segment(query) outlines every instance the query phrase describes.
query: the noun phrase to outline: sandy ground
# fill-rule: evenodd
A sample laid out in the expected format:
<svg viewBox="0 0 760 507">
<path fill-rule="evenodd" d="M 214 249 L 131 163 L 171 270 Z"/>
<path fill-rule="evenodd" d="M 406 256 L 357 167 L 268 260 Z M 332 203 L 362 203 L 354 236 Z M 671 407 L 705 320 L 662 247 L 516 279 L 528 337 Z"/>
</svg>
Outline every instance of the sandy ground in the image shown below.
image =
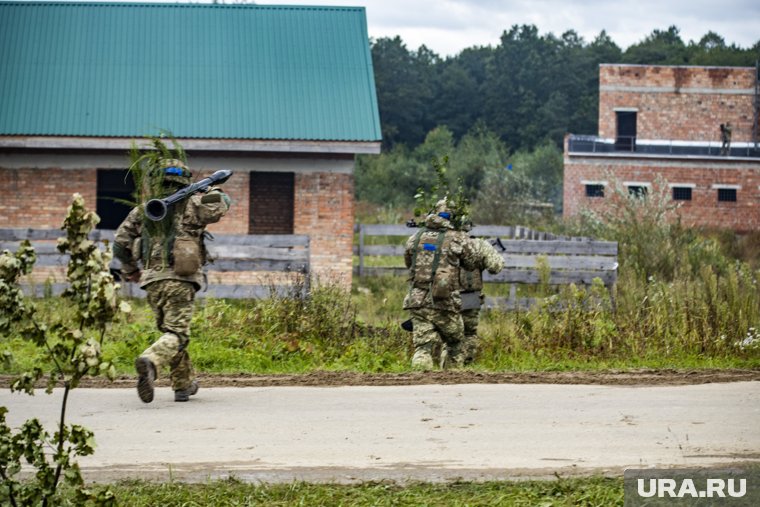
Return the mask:
<svg viewBox="0 0 760 507">
<path fill-rule="evenodd" d="M 187 403 L 175 403 L 169 387 L 158 387 L 153 404 L 140 403 L 131 378 L 118 381 L 130 387 L 77 389 L 71 394 L 67 420 L 94 430 L 98 446 L 95 455 L 79 459 L 87 480 L 105 481 L 123 478 L 198 481 L 234 476 L 249 482 L 289 482 L 295 480 L 347 483 L 370 480 L 416 481 L 493 480 L 598 474 L 619 475 L 627 468 L 662 467 L 734 466 L 760 462 L 760 388 L 756 372 L 649 372 L 645 373 L 480 375 L 471 372 L 392 375 L 319 374 L 292 376 L 201 377 L 202 390 Z M 9 423 L 16 426 L 29 417 L 38 417 L 49 427 L 56 422 L 63 389 L 56 389 L 50 397 L 40 391 L 34 398 L 0 389 L 0 405 L 7 406 Z"/>
</svg>

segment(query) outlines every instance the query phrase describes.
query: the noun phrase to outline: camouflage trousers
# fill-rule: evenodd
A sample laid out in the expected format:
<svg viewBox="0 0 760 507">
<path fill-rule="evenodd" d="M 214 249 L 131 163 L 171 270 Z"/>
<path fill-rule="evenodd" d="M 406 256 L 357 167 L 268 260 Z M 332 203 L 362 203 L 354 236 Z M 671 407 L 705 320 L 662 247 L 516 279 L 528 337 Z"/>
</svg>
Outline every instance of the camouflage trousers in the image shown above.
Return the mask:
<svg viewBox="0 0 760 507">
<path fill-rule="evenodd" d="M 194 375 L 191 361 L 187 349 L 189 341 L 191 319 L 194 307 L 195 287 L 192 283 L 175 280 L 159 280 L 146 286 L 147 299 L 154 313 L 158 329 L 164 333 L 161 337 L 142 353 L 140 357 L 146 357 L 154 364 L 157 377 L 165 364 L 169 366 L 172 387 L 175 391 L 186 389 L 191 385 Z"/>
<path fill-rule="evenodd" d="M 463 357 L 460 349 L 462 340 L 464 336 L 464 326 L 460 313 L 428 308 L 410 309 L 413 325 L 413 336 L 414 354 L 412 360 L 412 366 L 417 368 L 432 369 L 437 362 L 444 368 L 451 366 L 461 366 L 463 362 Z M 441 358 L 436 362 L 434 355 L 434 350 L 441 345 Z"/>
<path fill-rule="evenodd" d="M 461 344 L 463 365 L 471 364 L 474 360 L 477 353 L 478 343 L 479 340 L 477 334 L 480 309 L 478 308 L 463 310 L 461 313 L 464 326 L 464 337 Z"/>
</svg>

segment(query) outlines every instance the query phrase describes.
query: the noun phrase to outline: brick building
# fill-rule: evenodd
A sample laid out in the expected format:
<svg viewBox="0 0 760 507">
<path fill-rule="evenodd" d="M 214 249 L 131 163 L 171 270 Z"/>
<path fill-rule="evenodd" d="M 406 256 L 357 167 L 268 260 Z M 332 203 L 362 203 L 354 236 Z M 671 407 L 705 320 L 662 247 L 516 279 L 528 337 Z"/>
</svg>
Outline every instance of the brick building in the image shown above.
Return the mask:
<svg viewBox="0 0 760 507">
<path fill-rule="evenodd" d="M 101 228 L 114 229 L 129 210 L 112 199 L 129 197 L 133 188 L 126 174 L 130 145 L 168 130 L 187 152 L 190 167 L 198 178 L 221 168 L 236 172 L 224 188 L 234 200 L 230 213 L 212 232 L 242 234 L 309 234 L 312 271 L 351 280 L 354 211 L 354 158 L 356 153 L 379 153 L 381 136 L 364 8 L 310 7 L 207 4 L 0 3 L 0 147 L 0 221 L 4 227 L 59 228 L 73 192 L 82 194 L 87 204 L 102 216 Z"/>
<path fill-rule="evenodd" d="M 758 114 L 759 100 L 758 69 L 747 67 L 658 66 L 605 64 L 599 67 L 599 136 L 568 135 L 565 140 L 564 163 L 564 216 L 573 216 L 585 207 L 593 209 L 604 206 L 614 179 L 632 192 L 647 192 L 659 176 L 669 186 L 673 199 L 680 203 L 679 214 L 686 225 L 735 229 L 740 232 L 760 229 L 760 151 L 758 147 Z M 730 123 L 732 132 L 730 150 L 722 154 L 721 125 Z"/>
</svg>

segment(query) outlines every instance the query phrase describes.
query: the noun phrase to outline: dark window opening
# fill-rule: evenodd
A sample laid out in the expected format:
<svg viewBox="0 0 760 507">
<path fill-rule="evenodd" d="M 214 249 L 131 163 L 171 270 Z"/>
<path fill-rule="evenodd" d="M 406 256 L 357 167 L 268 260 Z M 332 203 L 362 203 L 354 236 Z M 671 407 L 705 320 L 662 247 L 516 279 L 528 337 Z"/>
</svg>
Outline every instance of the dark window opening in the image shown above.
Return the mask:
<svg viewBox="0 0 760 507">
<path fill-rule="evenodd" d="M 585 191 L 586 197 L 604 197 L 604 185 L 600 184 L 586 184 L 585 187 Z"/>
<path fill-rule="evenodd" d="M 639 198 L 643 198 L 647 196 L 648 192 L 648 187 L 644 186 L 636 185 L 628 186 L 628 192 L 630 196 Z"/>
<path fill-rule="evenodd" d="M 673 200 L 692 201 L 692 188 L 688 187 L 672 187 L 672 196 Z"/>
<path fill-rule="evenodd" d="M 615 145 L 615 149 L 619 151 L 634 151 L 636 142 L 637 130 L 637 112 L 619 111 L 616 114 L 617 131 Z"/>
<path fill-rule="evenodd" d="M 719 202 L 737 202 L 737 193 L 736 189 L 724 188 L 719 188 L 717 195 Z"/>
<path fill-rule="evenodd" d="M 295 177 L 294 173 L 282 172 L 250 172 L 250 179 L 249 234 L 294 234 L 294 199 Z"/>
<path fill-rule="evenodd" d="M 97 192 L 96 211 L 101 220 L 97 225 L 96 229 L 115 230 L 128 215 L 133 207 L 121 201 L 133 202 L 133 194 L 135 190 L 133 178 L 126 169 L 122 170 L 111 170 L 99 169 L 97 173 Z"/>
</svg>

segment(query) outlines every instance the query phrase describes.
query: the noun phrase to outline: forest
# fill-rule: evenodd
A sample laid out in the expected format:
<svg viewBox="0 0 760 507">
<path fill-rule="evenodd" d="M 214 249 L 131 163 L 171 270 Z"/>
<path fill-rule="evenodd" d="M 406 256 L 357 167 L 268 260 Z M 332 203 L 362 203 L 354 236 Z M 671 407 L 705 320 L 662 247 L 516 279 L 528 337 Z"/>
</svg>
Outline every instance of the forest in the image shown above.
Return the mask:
<svg viewBox="0 0 760 507">
<path fill-rule="evenodd" d="M 598 112 L 598 65 L 605 63 L 754 67 L 760 58 L 760 39 L 750 49 L 727 44 L 723 36 L 710 31 L 698 41 L 684 42 L 676 26 L 654 31 L 626 49 L 621 49 L 604 30 L 589 43 L 572 30 L 557 36 L 551 33 L 541 34 L 535 25 L 516 25 L 504 31 L 497 46 L 469 47 L 452 57 L 442 58 L 423 45 L 416 50 L 408 49 L 400 37 L 371 40 L 371 48 L 383 138 L 382 155 L 362 156 L 357 160 L 356 191 L 358 201 L 398 207 L 411 206 L 416 189 L 429 185 L 435 175 L 430 158 L 449 156 L 449 172 L 452 182 L 460 181 L 474 208 L 474 216 L 483 219 L 498 219 L 483 204 L 483 198 L 494 199 L 495 183 L 510 195 L 521 194 L 523 202 L 551 203 L 557 211 L 561 210 L 562 142 L 565 133 L 596 135 Z"/>
</svg>

